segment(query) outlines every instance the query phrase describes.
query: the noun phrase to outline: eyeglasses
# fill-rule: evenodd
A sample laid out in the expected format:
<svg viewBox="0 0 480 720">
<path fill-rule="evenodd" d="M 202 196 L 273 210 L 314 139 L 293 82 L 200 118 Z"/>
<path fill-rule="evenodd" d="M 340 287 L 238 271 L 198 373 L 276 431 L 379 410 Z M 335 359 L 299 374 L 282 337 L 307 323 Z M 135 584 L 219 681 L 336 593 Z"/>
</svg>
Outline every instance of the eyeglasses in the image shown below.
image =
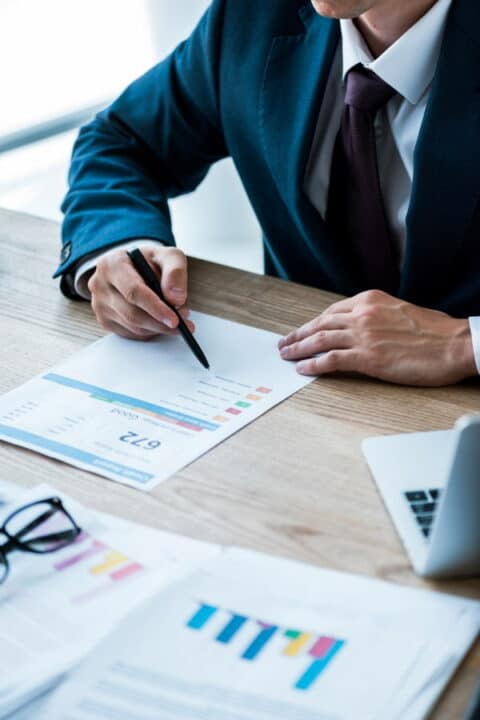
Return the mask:
<svg viewBox="0 0 480 720">
<path fill-rule="evenodd" d="M 0 540 L 3 535 L 7 539 L 0 547 L 0 584 L 6 580 L 9 572 L 8 554 L 15 551 L 20 551 L 37 554 L 44 554 L 56 552 L 72 543 L 81 534 L 81 529 L 63 505 L 59 497 L 52 497 L 28 504 L 19 508 L 10 514 L 0 528 Z"/>
</svg>

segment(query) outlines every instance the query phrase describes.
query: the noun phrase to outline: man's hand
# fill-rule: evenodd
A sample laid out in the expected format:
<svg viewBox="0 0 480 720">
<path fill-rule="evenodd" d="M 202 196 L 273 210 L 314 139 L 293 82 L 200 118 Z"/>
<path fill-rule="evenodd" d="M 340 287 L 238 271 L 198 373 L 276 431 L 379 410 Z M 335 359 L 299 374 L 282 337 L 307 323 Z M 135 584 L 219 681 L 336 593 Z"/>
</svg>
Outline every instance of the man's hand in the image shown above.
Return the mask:
<svg viewBox="0 0 480 720">
<path fill-rule="evenodd" d="M 289 360 L 303 360 L 297 364 L 298 373 L 308 375 L 321 375 L 338 371 L 359 373 L 394 383 L 419 386 L 439 386 L 451 384 L 477 374 L 468 320 L 457 320 L 444 313 L 415 306 L 380 291 L 372 290 L 336 303 L 319 316 L 281 340 L 279 346 L 282 358 Z"/>
<path fill-rule="evenodd" d="M 88 288 L 91 294 L 91 304 L 100 325 L 107 330 L 128 338 L 146 340 L 161 334 L 175 334 L 178 323 L 175 313 L 150 290 L 136 271 L 124 250 L 117 250 L 100 259 L 95 271 L 88 282 Z M 179 309 L 185 319 L 189 313 L 186 308 L 187 292 L 187 260 L 183 252 L 176 248 L 158 246 L 158 248 L 143 248 L 142 252 L 159 277 L 165 298 Z M 193 322 L 187 321 L 190 331 L 194 331 Z"/>
</svg>

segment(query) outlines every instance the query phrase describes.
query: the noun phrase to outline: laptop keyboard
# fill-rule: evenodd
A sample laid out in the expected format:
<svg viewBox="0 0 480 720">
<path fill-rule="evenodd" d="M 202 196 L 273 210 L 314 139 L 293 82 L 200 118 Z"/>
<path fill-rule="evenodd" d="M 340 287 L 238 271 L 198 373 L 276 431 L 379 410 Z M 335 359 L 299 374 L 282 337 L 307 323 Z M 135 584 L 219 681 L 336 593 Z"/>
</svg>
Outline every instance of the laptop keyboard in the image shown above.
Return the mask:
<svg viewBox="0 0 480 720">
<path fill-rule="evenodd" d="M 430 535 L 434 517 L 441 491 L 440 489 L 409 491 L 405 492 L 405 496 L 416 519 L 419 529 L 427 539 Z"/>
</svg>

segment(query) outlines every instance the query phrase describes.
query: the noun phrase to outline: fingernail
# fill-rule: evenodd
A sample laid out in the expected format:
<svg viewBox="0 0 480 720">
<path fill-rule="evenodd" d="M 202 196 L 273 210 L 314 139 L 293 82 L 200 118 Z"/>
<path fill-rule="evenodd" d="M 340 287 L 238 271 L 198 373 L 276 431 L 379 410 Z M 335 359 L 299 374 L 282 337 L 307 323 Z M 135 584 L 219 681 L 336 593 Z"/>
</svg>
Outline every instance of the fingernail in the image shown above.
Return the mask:
<svg viewBox="0 0 480 720">
<path fill-rule="evenodd" d="M 298 362 L 296 368 L 298 373 L 303 373 L 307 368 L 307 363 L 305 362 Z"/>
<path fill-rule="evenodd" d="M 170 328 L 173 329 L 176 327 L 176 323 L 172 320 L 168 318 L 169 319 L 164 319 L 164 323 Z"/>
<path fill-rule="evenodd" d="M 286 357 L 288 354 L 288 348 L 286 347 L 284 347 L 280 349 L 280 353 L 281 357 Z"/>
</svg>

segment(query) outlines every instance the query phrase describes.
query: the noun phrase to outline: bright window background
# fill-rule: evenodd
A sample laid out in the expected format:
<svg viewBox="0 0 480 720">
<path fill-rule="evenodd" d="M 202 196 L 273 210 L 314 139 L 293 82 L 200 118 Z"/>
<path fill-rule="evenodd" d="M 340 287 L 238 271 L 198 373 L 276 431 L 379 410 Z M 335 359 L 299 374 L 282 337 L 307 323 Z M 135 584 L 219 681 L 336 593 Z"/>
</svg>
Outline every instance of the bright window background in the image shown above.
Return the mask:
<svg viewBox="0 0 480 720">
<path fill-rule="evenodd" d="M 56 0 L 0 0 L 0 61 L 3 72 L 0 81 L 1 94 L 0 137 L 91 105 L 106 102 L 117 95 L 127 84 L 165 56 L 190 33 L 208 4 L 207 0 Z M 223 161 L 213 168 L 207 179 L 195 193 L 172 202 L 172 217 L 178 244 L 190 254 L 260 272 L 262 267 L 260 231 L 230 161 Z M 0 205 L 54 219 L 60 219 L 59 205 L 66 190 L 66 177 L 71 149 L 77 130 L 0 155 Z"/>
</svg>

